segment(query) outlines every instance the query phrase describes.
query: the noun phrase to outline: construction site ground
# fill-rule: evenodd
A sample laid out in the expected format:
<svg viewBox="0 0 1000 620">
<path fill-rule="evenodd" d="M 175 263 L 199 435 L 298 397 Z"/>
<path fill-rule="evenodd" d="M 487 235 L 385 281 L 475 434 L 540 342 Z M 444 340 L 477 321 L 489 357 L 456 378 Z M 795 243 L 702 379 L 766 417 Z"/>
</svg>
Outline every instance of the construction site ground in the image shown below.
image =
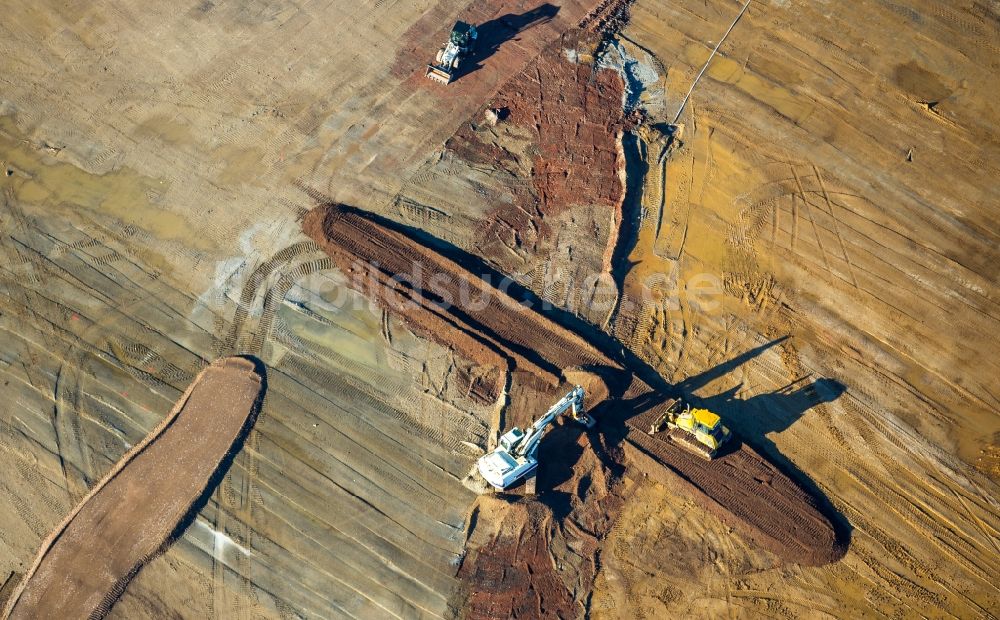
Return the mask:
<svg viewBox="0 0 1000 620">
<path fill-rule="evenodd" d="M 739 1 L 433 1 L 182 3 L 95 2 L 69 5 L 45 0 L 9 7 L 0 25 L 0 407 L 0 596 L 10 596 L 47 537 L 126 452 L 156 427 L 207 362 L 222 355 L 253 354 L 267 366 L 267 398 L 230 470 L 181 536 L 130 582 L 109 617 L 696 617 L 990 617 L 1000 606 L 1000 469 L 998 155 L 997 72 L 1000 68 L 1000 11 L 989 1 L 806 3 L 766 0 Z M 537 417 L 577 380 L 627 401 L 668 388 L 719 414 L 745 446 L 816 503 L 846 547 L 830 561 L 789 560 L 706 504 L 692 484 L 647 458 L 620 408 L 607 412 L 598 432 L 560 423 L 542 443 L 535 497 L 482 496 L 471 470 L 499 432 Z M 304 224 L 318 208 L 341 203 L 374 215 L 429 251 L 422 261 L 465 253 L 480 270 L 514 279 L 510 290 L 552 304 L 548 319 L 587 355 L 542 354 L 539 327 L 484 310 L 489 329 L 466 329 L 430 304 L 417 320 L 390 307 Z M 480 24 L 484 45 L 464 75 L 446 87 L 423 78 L 424 68 L 457 18 Z M 587 364 L 607 365 L 633 376 L 593 373 Z M 487 107 L 505 110 L 496 126 L 485 121 Z M 684 126 L 678 140 L 665 129 L 675 119 Z M 690 88 L 727 29 L 711 65 Z"/>
</svg>

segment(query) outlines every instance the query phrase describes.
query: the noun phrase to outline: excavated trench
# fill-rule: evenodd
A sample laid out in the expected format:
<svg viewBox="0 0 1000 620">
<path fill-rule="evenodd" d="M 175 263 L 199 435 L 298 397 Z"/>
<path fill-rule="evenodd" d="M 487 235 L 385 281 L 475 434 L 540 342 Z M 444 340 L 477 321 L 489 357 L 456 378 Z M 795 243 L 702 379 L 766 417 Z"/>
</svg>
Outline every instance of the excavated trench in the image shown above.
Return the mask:
<svg viewBox="0 0 1000 620">
<path fill-rule="evenodd" d="M 618 296 L 608 324 L 614 325 L 625 296 L 625 282 L 632 265 L 629 258 L 638 241 L 642 215 L 642 207 L 641 203 L 643 182 L 648 171 L 648 165 L 641 153 L 642 144 L 638 136 L 632 132 L 625 132 L 622 137 L 622 151 L 625 161 L 625 191 L 621 211 L 621 221 L 612 254 L 610 271 Z"/>
</svg>

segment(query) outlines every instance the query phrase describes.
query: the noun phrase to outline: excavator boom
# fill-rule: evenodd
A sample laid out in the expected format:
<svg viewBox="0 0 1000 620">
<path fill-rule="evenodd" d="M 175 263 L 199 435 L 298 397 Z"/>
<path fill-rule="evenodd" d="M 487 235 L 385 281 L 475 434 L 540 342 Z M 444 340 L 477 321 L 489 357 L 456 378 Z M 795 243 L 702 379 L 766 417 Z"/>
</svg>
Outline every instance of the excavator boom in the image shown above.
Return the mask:
<svg viewBox="0 0 1000 620">
<path fill-rule="evenodd" d="M 531 474 L 537 468 L 537 447 L 546 430 L 557 417 L 570 412 L 573 420 L 590 428 L 595 423 L 592 417 L 582 411 L 585 393 L 582 387 L 576 386 L 524 431 L 516 426 L 500 437 L 497 448 L 480 458 L 477 464 L 480 473 L 484 479 L 497 489 L 503 490 Z"/>
</svg>

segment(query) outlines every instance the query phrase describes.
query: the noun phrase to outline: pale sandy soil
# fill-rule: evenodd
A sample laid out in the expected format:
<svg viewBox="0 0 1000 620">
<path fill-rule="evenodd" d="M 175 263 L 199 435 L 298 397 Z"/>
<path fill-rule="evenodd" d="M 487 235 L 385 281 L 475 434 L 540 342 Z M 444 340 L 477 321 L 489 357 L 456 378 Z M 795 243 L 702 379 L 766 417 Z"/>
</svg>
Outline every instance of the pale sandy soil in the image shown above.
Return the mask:
<svg viewBox="0 0 1000 620">
<path fill-rule="evenodd" d="M 632 346 L 772 455 L 785 456 L 820 487 L 853 528 L 850 552 L 842 562 L 820 569 L 765 568 L 754 552 L 724 538 L 713 520 L 647 485 L 639 487 L 611 544 L 604 584 L 595 596 L 613 617 L 626 605 L 650 617 L 679 613 L 796 616 L 807 613 L 840 617 L 881 616 L 978 617 L 995 613 L 1000 595 L 992 578 L 1000 564 L 995 452 L 1000 424 L 997 393 L 998 275 L 996 127 L 998 15 L 989 3 L 819 3 L 754 2 L 722 47 L 681 116 L 684 145 L 659 167 L 659 146 L 647 134 L 649 169 L 642 196 L 643 216 L 630 279 L 635 288 L 646 274 L 661 272 L 682 285 L 703 272 L 720 278 L 724 292 L 710 309 L 687 300 L 643 305 Z M 671 121 L 694 76 L 740 9 L 737 2 L 639 3 L 623 36 L 633 55 L 659 70 L 664 104 L 656 117 Z M 846 387 L 844 394 L 815 406 L 783 387 L 798 379 L 832 379 Z M 702 374 L 741 353 L 786 334 L 789 338 L 725 372 Z M 695 554 L 701 561 L 672 562 Z"/>
<path fill-rule="evenodd" d="M 478 225 L 507 191 L 496 171 L 458 158 L 445 144 L 505 83 L 586 12 L 588 2 L 565 2 L 553 19 L 516 35 L 467 80 L 442 91 L 413 77 L 458 14 L 487 20 L 536 8 L 535 2 L 400 1 L 231 4 L 198 0 L 187 3 L 24 3 L 7 7 L 0 28 L 0 400 L 0 487 L 0 578 L 26 571 L 40 542 L 115 461 L 154 427 L 205 362 L 224 353 L 254 353 L 269 366 L 269 399 L 231 471 L 181 540 L 140 572 L 112 613 L 119 617 L 452 617 L 473 494 L 462 482 L 490 435 L 497 408 L 471 400 L 459 387 L 470 363 L 347 292 L 331 261 L 300 232 L 302 214 L 326 197 L 380 213 L 472 251 Z M 626 482 L 622 514 L 600 547 L 600 569 L 587 600 L 593 616 L 985 617 L 999 608 L 998 417 L 997 127 L 998 15 L 993 2 L 754 2 L 727 39 L 681 115 L 683 142 L 660 169 L 655 135 L 642 134 L 650 174 L 638 178 L 624 217 L 641 218 L 624 292 L 636 295 L 646 274 L 662 274 L 658 300 L 609 315 L 578 310 L 723 418 L 758 450 L 813 482 L 852 528 L 850 549 L 841 562 L 813 569 L 777 563 L 674 489 L 640 479 Z M 639 64 L 640 100 L 655 121 L 672 121 L 691 81 L 743 5 L 734 1 L 637 0 L 620 44 Z M 558 233 L 515 275 L 545 295 L 547 264 L 575 274 L 604 268 L 617 231 L 614 214 L 585 197 L 549 222 Z M 721 290 L 699 307 L 685 286 L 701 273 Z M 511 123 L 510 141 L 527 150 L 530 133 Z M 558 304 L 572 297 L 557 287 L 549 292 Z"/>
<path fill-rule="evenodd" d="M 5 608 L 5 618 L 67 617 L 104 617 L 138 571 L 165 547 L 205 495 L 212 492 L 254 422 L 264 395 L 265 378 L 251 359 L 232 357 L 219 359 L 200 373 L 159 425 L 138 443 L 100 480 L 43 543 L 35 559 Z"/>
</svg>

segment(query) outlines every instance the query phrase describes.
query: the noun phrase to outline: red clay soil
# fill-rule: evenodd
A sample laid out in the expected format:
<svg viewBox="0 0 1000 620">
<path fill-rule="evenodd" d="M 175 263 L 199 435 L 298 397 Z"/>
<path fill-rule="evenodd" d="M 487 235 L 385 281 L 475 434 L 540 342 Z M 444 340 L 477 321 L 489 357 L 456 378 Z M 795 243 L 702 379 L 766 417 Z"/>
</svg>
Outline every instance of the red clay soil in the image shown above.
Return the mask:
<svg viewBox="0 0 1000 620">
<path fill-rule="evenodd" d="M 501 263 L 508 251 L 494 244 L 533 250 L 552 233 L 545 220 L 573 206 L 598 206 L 617 211 L 616 221 L 620 221 L 620 209 L 625 189 L 618 171 L 623 167 L 618 142 L 627 122 L 622 110 L 623 81 L 615 70 L 599 69 L 591 62 L 571 61 L 564 50 L 578 50 L 586 56 L 598 48 L 600 37 L 586 30 L 572 29 L 550 45 L 521 72 L 503 86 L 487 107 L 506 110 L 504 122 L 524 128 L 533 141 L 530 151 L 534 153 L 529 179 L 523 178 L 514 155 L 505 149 L 492 132 L 480 130 L 481 114 L 464 124 L 445 145 L 450 151 L 472 163 L 489 165 L 509 173 L 508 190 L 514 198 L 513 203 L 501 203 L 485 216 L 478 241 L 487 258 Z"/>
<path fill-rule="evenodd" d="M 471 620 L 483 620 L 499 618 L 527 619 L 546 618 L 575 618 L 580 616 L 582 611 L 555 570 L 550 549 L 553 525 L 551 512 L 544 505 L 534 502 L 525 502 L 517 505 L 505 506 L 500 526 L 500 531 L 479 548 L 474 548 L 458 572 L 458 576 L 471 586 L 463 604 L 463 616 Z M 471 541 L 470 547 L 476 547 L 475 541 Z"/>
<path fill-rule="evenodd" d="M 574 333 L 529 309 L 454 262 L 353 209 L 330 205 L 316 208 L 305 217 L 304 229 L 346 273 L 364 274 L 369 284 L 358 287 L 386 304 L 427 337 L 470 355 L 473 341 L 511 362 L 516 377 L 528 373 L 543 379 L 540 383 L 512 387 L 512 410 L 504 426 L 523 424 L 545 408 L 543 393 L 559 398 L 561 370 L 579 367 L 614 369 L 622 368 Z M 709 462 L 670 441 L 644 433 L 661 400 L 646 384 L 634 378 L 622 400 L 597 404 L 593 412 L 604 416 L 603 434 L 627 440 L 628 456 L 645 471 L 667 483 L 683 483 L 683 489 L 709 509 L 717 512 L 752 540 L 789 562 L 813 565 L 834 561 L 844 554 L 831 523 L 810 495 L 743 442 L 729 447 L 731 452 Z M 545 465 L 539 473 L 540 490 L 560 486 L 577 475 L 572 472 L 545 471 Z M 460 300 L 464 298 L 478 303 L 439 304 L 436 299 Z M 428 329 L 430 314 L 438 318 L 441 329 Z M 516 398 L 521 389 L 528 389 L 539 398 Z M 555 438 L 550 436 L 542 445 L 542 456 Z M 397 296 L 414 303 L 399 306 Z M 469 357 L 474 361 L 498 362 L 482 357 Z"/>
<path fill-rule="evenodd" d="M 202 371 L 163 421 L 123 457 L 43 543 L 35 561 L 4 610 L 10 619 L 104 617 L 135 573 L 177 535 L 227 461 L 251 427 L 263 395 L 263 378 L 253 362 L 243 358 L 222 358 Z"/>
<path fill-rule="evenodd" d="M 558 5 L 538 0 L 493 0 L 473 2 L 457 14 L 451 14 L 447 3 L 437 3 L 399 37 L 400 48 L 391 70 L 392 76 L 403 80 L 404 89 L 416 90 L 421 89 L 439 93 L 446 109 L 455 109 L 451 103 L 461 103 L 460 108 L 474 107 L 486 100 L 504 83 L 518 73 L 550 43 L 593 13 L 602 4 L 594 0 L 563 0 Z M 446 86 L 425 78 L 426 65 L 434 60 L 437 50 L 445 43 L 456 20 L 473 24 L 478 28 L 479 35 L 475 52 L 465 61 L 454 81 Z"/>
</svg>

